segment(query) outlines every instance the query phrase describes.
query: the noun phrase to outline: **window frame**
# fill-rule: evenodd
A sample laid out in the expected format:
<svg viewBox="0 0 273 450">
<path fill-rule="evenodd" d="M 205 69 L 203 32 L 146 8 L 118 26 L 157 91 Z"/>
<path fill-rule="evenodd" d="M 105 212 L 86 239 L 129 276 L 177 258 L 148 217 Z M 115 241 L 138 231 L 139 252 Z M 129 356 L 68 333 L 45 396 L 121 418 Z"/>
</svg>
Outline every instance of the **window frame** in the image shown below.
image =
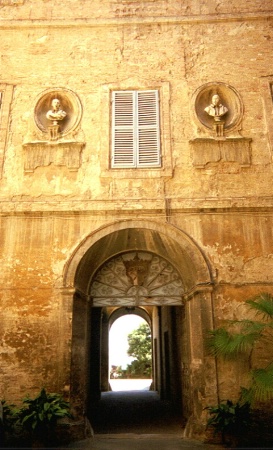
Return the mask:
<svg viewBox="0 0 273 450">
<path fill-rule="evenodd" d="M 160 123 L 160 102 L 158 89 L 150 89 L 148 90 L 116 90 L 111 92 L 111 100 L 112 106 L 111 110 L 112 128 L 111 151 L 111 168 L 115 169 L 120 168 L 131 168 L 135 169 L 150 168 L 161 168 L 161 162 Z"/>
<path fill-rule="evenodd" d="M 171 136 L 170 119 L 170 81 L 159 80 L 151 83 L 136 77 L 126 79 L 121 82 L 107 83 L 101 85 L 99 89 L 100 95 L 100 103 L 99 112 L 97 106 L 94 110 L 97 114 L 98 119 L 97 123 L 98 127 L 94 137 L 94 148 L 99 156 L 100 164 L 100 178 L 112 180 L 127 179 L 140 179 L 149 178 L 166 180 L 173 178 L 173 166 L 171 150 L 171 144 L 172 140 Z M 136 168 L 111 168 L 112 125 L 111 120 L 111 101 L 112 91 L 125 90 L 153 90 L 158 88 L 160 101 L 159 108 L 160 131 L 161 151 L 161 167 Z"/>
</svg>

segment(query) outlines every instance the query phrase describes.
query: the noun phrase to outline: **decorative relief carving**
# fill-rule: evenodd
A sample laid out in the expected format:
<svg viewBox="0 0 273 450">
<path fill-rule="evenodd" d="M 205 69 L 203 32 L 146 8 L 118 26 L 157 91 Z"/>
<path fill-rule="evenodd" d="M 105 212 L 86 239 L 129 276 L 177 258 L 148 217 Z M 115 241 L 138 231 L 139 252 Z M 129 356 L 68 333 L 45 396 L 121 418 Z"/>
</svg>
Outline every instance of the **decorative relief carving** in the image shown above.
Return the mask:
<svg viewBox="0 0 273 450">
<path fill-rule="evenodd" d="M 147 275 L 148 268 L 149 264 L 149 261 L 139 259 L 138 255 L 137 253 L 133 260 L 130 260 L 124 261 L 124 263 L 126 270 L 126 274 L 134 286 L 138 286 L 143 285 L 144 282 Z"/>
<path fill-rule="evenodd" d="M 193 165 L 198 168 L 204 168 L 209 163 L 213 163 L 221 161 L 228 162 L 237 162 L 242 167 L 249 167 L 251 163 L 251 139 L 247 138 L 230 138 L 227 140 L 217 140 L 206 138 L 201 138 L 190 141 L 193 152 Z"/>
<path fill-rule="evenodd" d="M 217 82 L 213 83 L 209 83 L 200 87 L 194 94 L 193 98 L 195 119 L 202 133 L 207 134 L 214 138 L 223 137 L 216 135 L 214 126 L 216 121 L 217 122 L 224 120 L 224 132 L 225 134 L 237 132 L 240 130 L 243 113 L 243 106 L 242 101 L 237 91 L 232 87 L 224 83 Z"/>
<path fill-rule="evenodd" d="M 228 110 L 225 106 L 220 103 L 220 98 L 218 94 L 216 94 L 212 96 L 212 101 L 210 105 L 205 108 L 205 111 L 211 116 L 213 116 L 215 121 L 220 121 L 222 116 L 226 114 L 228 111 Z"/>
<path fill-rule="evenodd" d="M 57 88 L 45 91 L 38 97 L 34 111 L 34 119 L 31 123 L 29 133 L 25 140 L 23 146 L 25 150 L 25 171 L 30 172 L 39 166 L 46 166 L 52 163 L 60 166 L 65 165 L 71 170 L 77 170 L 80 166 L 81 156 L 81 152 L 85 144 L 79 125 L 81 120 L 82 112 L 81 104 L 76 94 L 71 91 L 66 89 Z"/>
<path fill-rule="evenodd" d="M 221 119 L 228 111 L 229 110 L 225 106 L 220 103 L 220 98 L 218 94 L 216 94 L 212 96 L 212 100 L 211 104 L 204 109 L 207 113 L 208 115 L 213 117 L 214 119 L 213 127 L 215 136 L 218 137 L 223 137 L 224 135 L 224 129 L 225 121 Z"/>
<path fill-rule="evenodd" d="M 61 109 L 59 99 L 54 98 L 52 101 L 52 109 L 49 110 L 46 114 L 46 118 L 50 121 L 52 125 L 48 126 L 49 132 L 49 136 L 50 140 L 56 140 L 59 138 L 60 134 L 60 127 L 59 123 L 64 120 L 64 119 L 67 115 L 67 113 Z"/>
<path fill-rule="evenodd" d="M 90 294 L 93 299 L 93 306 L 103 306 L 124 305 L 128 306 L 145 305 L 181 305 L 184 291 L 183 284 L 180 276 L 173 266 L 164 259 L 149 253 L 139 252 L 131 252 L 115 258 L 106 263 L 98 272 L 93 280 Z"/>
<path fill-rule="evenodd" d="M 71 143 L 67 142 L 60 142 L 58 146 L 54 146 L 47 142 L 42 142 L 38 143 L 32 143 L 24 144 L 25 154 L 25 163 L 24 168 L 25 172 L 32 172 L 38 167 L 43 166 L 47 166 L 51 164 L 58 166 L 66 166 L 71 171 L 77 171 L 80 166 L 80 161 L 83 144 L 75 142 Z"/>
<path fill-rule="evenodd" d="M 198 126 L 198 132 L 199 136 L 191 140 L 192 151 L 193 155 L 193 163 L 195 167 L 205 167 L 206 163 L 222 161 L 238 163 L 240 166 L 245 167 L 249 166 L 251 162 L 251 139 L 242 137 L 239 133 L 243 116 L 243 105 L 240 97 L 237 91 L 232 87 L 224 83 L 216 82 L 201 86 L 195 93 L 193 97 L 195 120 Z"/>
<path fill-rule="evenodd" d="M 60 139 L 71 139 L 77 134 L 78 128 L 82 115 L 82 108 L 79 99 L 75 93 L 69 90 L 60 88 L 51 89 L 44 92 L 38 97 L 34 112 L 34 118 L 37 136 L 42 136 L 43 140 L 46 134 L 50 140 L 50 135 L 48 132 L 48 127 L 52 125 L 55 121 L 60 127 L 60 133 L 58 137 Z"/>
</svg>

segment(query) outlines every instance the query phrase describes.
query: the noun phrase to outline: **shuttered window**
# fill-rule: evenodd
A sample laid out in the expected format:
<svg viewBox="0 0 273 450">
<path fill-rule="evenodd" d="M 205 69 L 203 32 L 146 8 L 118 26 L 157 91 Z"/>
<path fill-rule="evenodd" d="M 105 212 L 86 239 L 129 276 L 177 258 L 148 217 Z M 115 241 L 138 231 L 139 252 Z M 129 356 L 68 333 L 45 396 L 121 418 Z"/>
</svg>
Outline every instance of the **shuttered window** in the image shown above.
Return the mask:
<svg viewBox="0 0 273 450">
<path fill-rule="evenodd" d="M 112 159 L 111 166 L 115 168 L 160 167 L 161 163 L 160 156 L 160 141 L 159 118 L 159 99 L 157 90 L 150 90 L 148 91 L 116 91 L 112 93 Z"/>
</svg>

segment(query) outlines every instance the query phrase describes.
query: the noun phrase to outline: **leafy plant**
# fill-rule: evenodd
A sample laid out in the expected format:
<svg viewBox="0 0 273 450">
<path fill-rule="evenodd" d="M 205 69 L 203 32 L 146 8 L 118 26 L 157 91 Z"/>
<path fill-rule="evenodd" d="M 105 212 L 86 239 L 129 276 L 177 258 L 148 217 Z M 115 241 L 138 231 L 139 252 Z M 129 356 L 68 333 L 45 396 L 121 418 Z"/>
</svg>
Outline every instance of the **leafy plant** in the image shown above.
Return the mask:
<svg viewBox="0 0 273 450">
<path fill-rule="evenodd" d="M 5 400 L 1 400 L 3 415 L 3 419 L 2 423 L 4 430 L 9 431 L 11 431 L 13 428 L 16 421 L 15 409 L 15 405 L 11 404 L 8 404 Z"/>
<path fill-rule="evenodd" d="M 16 418 L 14 414 L 14 405 L 12 405 L 8 404 L 5 400 L 0 400 L 0 409 L 1 413 L 0 418 L 0 447 L 4 447 L 6 443 L 6 439 L 8 434 L 13 434 L 14 428 L 16 422 Z"/>
<path fill-rule="evenodd" d="M 17 423 L 22 429 L 28 432 L 34 441 L 37 440 L 42 443 L 45 447 L 56 441 L 56 426 L 58 419 L 66 417 L 72 417 L 69 411 L 69 404 L 64 400 L 60 394 L 54 393 L 47 393 L 44 387 L 39 394 L 34 398 L 27 397 L 23 399 L 23 406 L 15 412 Z"/>
<path fill-rule="evenodd" d="M 214 427 L 215 431 L 214 434 L 220 433 L 222 438 L 222 442 L 226 444 L 226 437 L 227 435 L 236 437 L 241 436 L 248 427 L 251 421 L 250 408 L 250 403 L 237 401 L 239 402 L 233 403 L 230 399 L 225 401 L 216 406 L 210 406 L 206 408 L 211 416 L 208 420 L 207 427 Z"/>
<path fill-rule="evenodd" d="M 273 341 L 273 297 L 267 293 L 263 293 L 245 301 L 250 309 L 255 312 L 259 320 L 247 320 L 229 321 L 226 328 L 219 328 L 210 332 L 208 342 L 208 346 L 211 352 L 216 356 L 227 358 L 234 358 L 241 354 L 247 354 L 249 357 L 252 382 L 250 388 L 243 390 L 244 400 L 253 405 L 257 402 L 267 402 L 273 399 L 273 361 L 270 361 L 267 367 L 252 369 L 252 358 L 253 352 L 258 343 L 267 347 L 272 347 Z"/>
<path fill-rule="evenodd" d="M 127 373 L 131 376 L 138 376 L 145 377 L 149 378 L 151 376 L 152 366 L 152 359 L 151 336 L 151 329 L 147 323 L 143 323 L 136 329 L 131 332 L 128 336 L 128 341 L 129 347 L 127 352 L 129 356 L 136 358 L 131 364 L 127 365 Z"/>
</svg>

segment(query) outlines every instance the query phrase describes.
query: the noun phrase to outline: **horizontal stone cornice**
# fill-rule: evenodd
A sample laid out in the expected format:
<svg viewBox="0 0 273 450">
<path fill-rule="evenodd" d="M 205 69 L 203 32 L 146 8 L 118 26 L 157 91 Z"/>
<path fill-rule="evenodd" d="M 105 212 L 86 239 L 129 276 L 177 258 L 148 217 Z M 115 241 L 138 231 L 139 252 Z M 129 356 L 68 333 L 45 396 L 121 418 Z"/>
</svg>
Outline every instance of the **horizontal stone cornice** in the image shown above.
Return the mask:
<svg viewBox="0 0 273 450">
<path fill-rule="evenodd" d="M 77 28 L 109 26 L 120 26 L 138 24 L 163 24 L 186 25 L 225 22 L 268 20 L 273 18 L 273 10 L 269 11 L 232 14 L 234 13 L 217 14 L 196 15 L 186 16 L 162 16 L 140 17 L 125 17 L 99 18 L 78 18 L 72 20 L 70 19 L 53 19 L 49 20 L 39 19 L 28 20 L 22 19 L 17 19 L 13 20 L 5 19 L 0 20 L 0 29 L 25 28 L 40 28 L 44 27 L 57 28 Z"/>
<path fill-rule="evenodd" d="M 94 220 L 131 220 L 139 216 L 146 218 L 171 221 L 171 217 L 190 214 L 228 214 L 232 213 L 237 214 L 261 214 L 263 213 L 268 215 L 273 213 L 273 197 L 261 197 L 257 198 L 247 197 L 246 198 L 218 199 L 182 199 L 174 198 L 168 199 L 167 206 L 164 199 L 139 199 L 117 200 L 73 200 L 69 201 L 50 199 L 40 200 L 30 199 L 18 201 L 12 200 L 0 201 L 0 215 L 3 216 L 21 215 L 25 217 L 32 216 L 61 216 L 65 215 L 76 216 L 88 216 Z"/>
</svg>

